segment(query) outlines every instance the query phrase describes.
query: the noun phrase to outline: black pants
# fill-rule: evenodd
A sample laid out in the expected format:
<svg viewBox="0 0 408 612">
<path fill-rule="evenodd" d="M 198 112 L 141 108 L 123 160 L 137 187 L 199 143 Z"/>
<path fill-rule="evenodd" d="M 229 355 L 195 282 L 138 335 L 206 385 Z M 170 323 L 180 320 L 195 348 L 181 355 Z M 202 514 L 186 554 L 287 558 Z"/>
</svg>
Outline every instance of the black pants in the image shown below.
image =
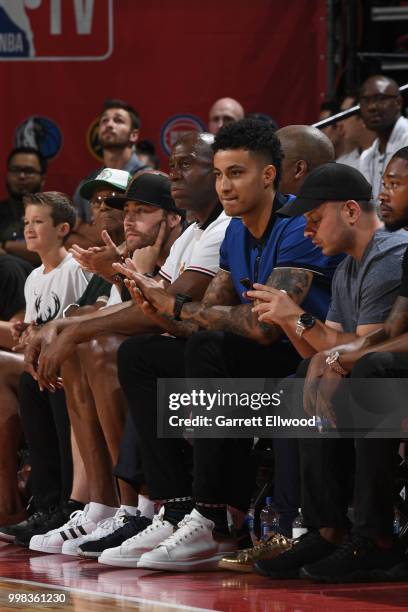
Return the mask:
<svg viewBox="0 0 408 612">
<path fill-rule="evenodd" d="M 118 459 L 113 471 L 113 475 L 134 487 L 136 491 L 140 490 L 141 485 L 145 483 L 145 478 L 143 468 L 141 455 L 137 441 L 137 433 L 132 419 L 129 413 L 126 416 L 126 420 L 120 444 Z"/>
<path fill-rule="evenodd" d="M 397 453 L 399 441 L 394 439 L 367 438 L 353 439 L 338 439 L 314 438 L 300 440 L 302 499 L 302 508 L 306 525 L 312 528 L 330 527 L 335 528 L 347 528 L 349 524 L 346 514 L 348 505 L 352 498 L 350 491 L 351 476 L 354 469 L 354 501 L 355 515 L 354 530 L 367 537 L 388 536 L 392 535 L 395 469 L 397 464 Z M 363 378 L 379 375 L 372 369 L 363 370 L 358 361 L 351 375 Z M 296 376 L 305 376 L 308 364 L 307 360 L 300 365 Z"/>
<path fill-rule="evenodd" d="M 37 509 L 46 509 L 51 506 L 55 506 L 68 500 L 72 489 L 73 468 L 70 436 L 71 432 L 64 391 L 58 389 L 54 394 L 47 391 L 41 392 L 36 381 L 25 371 L 20 378 L 19 391 L 20 409 L 23 427 L 30 454 L 33 498 L 34 504 Z"/>
<path fill-rule="evenodd" d="M 120 346 L 118 354 L 118 366 L 119 378 L 129 404 L 129 410 L 136 428 L 147 484 L 152 498 L 163 499 L 193 495 L 199 501 L 210 503 L 227 503 L 243 510 L 247 509 L 253 486 L 254 465 L 250 455 L 253 439 L 195 439 L 193 448 L 183 439 L 158 439 L 156 433 L 157 425 L 156 402 L 156 381 L 158 377 L 169 377 L 210 378 L 286 376 L 295 370 L 299 358 L 291 345 L 265 347 L 235 335 L 216 332 L 198 332 L 187 341 L 154 335 L 131 337 Z M 192 453 L 194 468 L 193 475 L 191 471 Z"/>
</svg>

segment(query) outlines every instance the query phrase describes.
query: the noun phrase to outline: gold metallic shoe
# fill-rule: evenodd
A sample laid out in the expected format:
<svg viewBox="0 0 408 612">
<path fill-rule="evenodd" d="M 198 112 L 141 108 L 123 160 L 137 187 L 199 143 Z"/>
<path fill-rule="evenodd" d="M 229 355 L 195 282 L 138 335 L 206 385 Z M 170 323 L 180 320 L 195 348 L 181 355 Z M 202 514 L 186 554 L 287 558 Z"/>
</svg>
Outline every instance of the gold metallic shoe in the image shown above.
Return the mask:
<svg viewBox="0 0 408 612">
<path fill-rule="evenodd" d="M 222 558 L 219 562 L 219 569 L 241 572 L 252 572 L 254 563 L 259 560 L 273 559 L 282 552 L 292 547 L 292 541 L 280 534 L 274 534 L 266 541 L 260 543 L 252 548 L 244 549 L 232 556 Z"/>
</svg>

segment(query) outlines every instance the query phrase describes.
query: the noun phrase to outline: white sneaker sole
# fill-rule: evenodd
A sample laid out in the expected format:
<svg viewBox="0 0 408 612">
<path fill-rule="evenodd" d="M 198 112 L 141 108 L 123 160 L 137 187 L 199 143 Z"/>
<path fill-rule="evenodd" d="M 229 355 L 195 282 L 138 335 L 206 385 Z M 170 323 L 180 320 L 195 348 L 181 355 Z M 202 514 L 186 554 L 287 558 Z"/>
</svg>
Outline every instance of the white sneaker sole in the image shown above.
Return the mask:
<svg viewBox="0 0 408 612">
<path fill-rule="evenodd" d="M 160 561 L 148 560 L 139 562 L 137 566 L 139 568 L 163 571 L 190 572 L 195 571 L 220 571 L 219 565 L 219 561 L 229 554 L 224 552 L 208 558 L 184 561 Z M 229 553 L 234 555 L 234 552 Z"/>
<path fill-rule="evenodd" d="M 136 568 L 138 567 L 138 562 L 141 556 L 141 555 L 133 557 L 122 558 L 120 557 L 104 557 L 101 555 L 98 559 L 99 563 L 111 566 L 119 567 Z"/>
<path fill-rule="evenodd" d="M 60 554 L 62 550 L 62 544 L 60 545 L 50 546 L 42 545 L 44 546 L 32 544 L 32 546 L 30 542 L 29 549 L 32 550 L 47 553 L 56 554 Z"/>
</svg>

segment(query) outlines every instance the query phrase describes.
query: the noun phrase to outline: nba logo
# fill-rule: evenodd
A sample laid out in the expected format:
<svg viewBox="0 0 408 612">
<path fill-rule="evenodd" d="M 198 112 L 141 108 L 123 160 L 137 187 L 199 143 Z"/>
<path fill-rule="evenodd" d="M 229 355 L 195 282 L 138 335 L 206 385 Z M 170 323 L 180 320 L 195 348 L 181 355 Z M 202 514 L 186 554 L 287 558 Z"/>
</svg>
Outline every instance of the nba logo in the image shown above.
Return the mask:
<svg viewBox="0 0 408 612">
<path fill-rule="evenodd" d="M 0 61 L 53 61 L 100 61 L 109 57 L 113 49 L 113 17 L 112 0 L 0 0 Z"/>
</svg>

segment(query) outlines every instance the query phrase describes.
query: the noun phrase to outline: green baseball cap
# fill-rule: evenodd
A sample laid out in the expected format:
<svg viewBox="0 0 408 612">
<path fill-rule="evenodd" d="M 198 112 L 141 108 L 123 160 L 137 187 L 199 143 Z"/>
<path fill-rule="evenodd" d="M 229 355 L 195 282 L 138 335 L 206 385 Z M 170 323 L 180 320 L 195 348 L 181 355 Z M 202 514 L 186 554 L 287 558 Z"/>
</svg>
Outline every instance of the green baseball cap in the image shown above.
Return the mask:
<svg viewBox="0 0 408 612">
<path fill-rule="evenodd" d="M 97 175 L 90 176 L 92 177 L 84 181 L 80 188 L 79 195 L 89 201 L 96 190 L 106 188 L 113 188 L 121 192 L 124 192 L 129 184 L 132 178 L 129 172 L 122 170 L 109 168 L 105 168 L 100 171 L 99 170 Z"/>
</svg>

